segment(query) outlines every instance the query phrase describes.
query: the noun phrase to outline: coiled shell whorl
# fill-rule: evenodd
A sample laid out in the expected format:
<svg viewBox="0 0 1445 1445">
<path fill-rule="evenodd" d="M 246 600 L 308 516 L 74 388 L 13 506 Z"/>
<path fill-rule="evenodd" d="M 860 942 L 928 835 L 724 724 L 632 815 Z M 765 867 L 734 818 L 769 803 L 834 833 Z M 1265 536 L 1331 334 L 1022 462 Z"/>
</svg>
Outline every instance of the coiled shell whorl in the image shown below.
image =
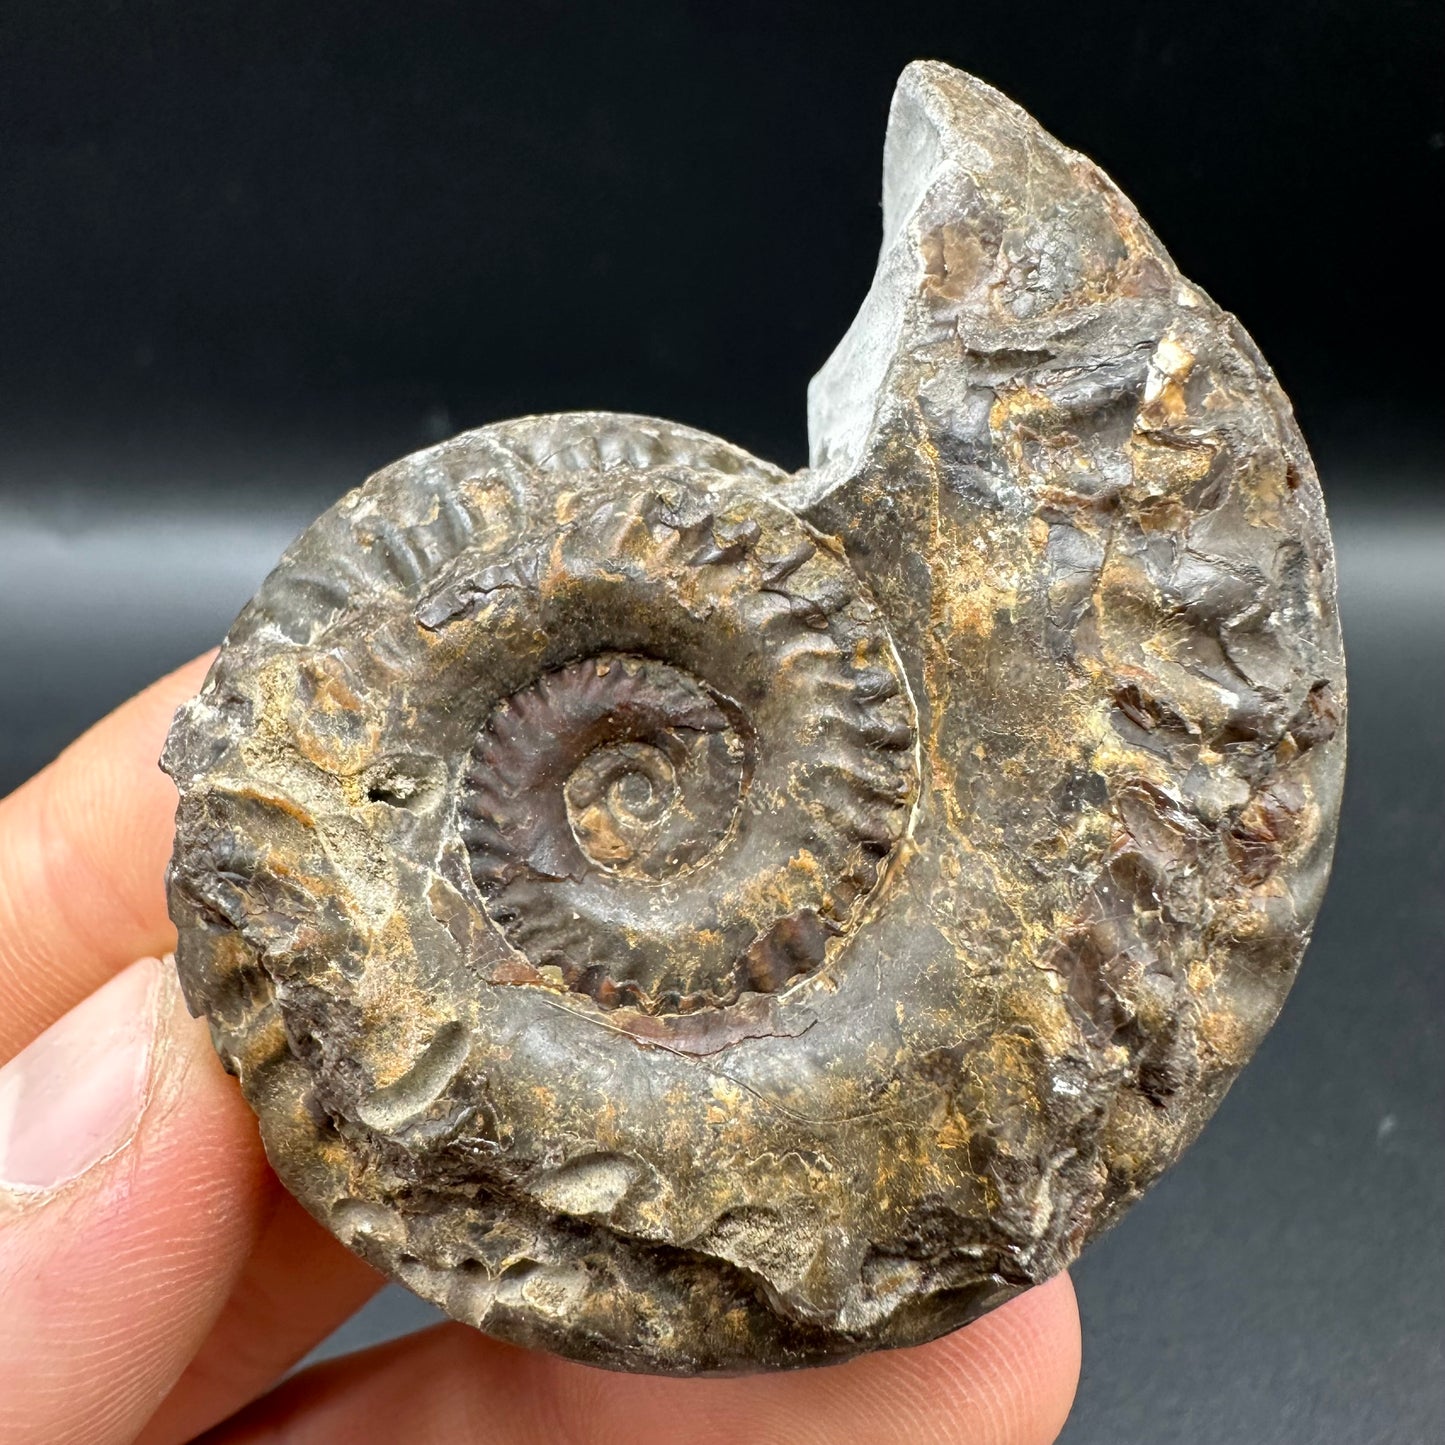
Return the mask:
<svg viewBox="0 0 1445 1445">
<path fill-rule="evenodd" d="M 170 890 L 183 986 L 254 1107 L 275 1169 L 307 1207 L 354 1249 L 454 1315 L 498 1335 L 615 1368 L 687 1373 L 788 1367 L 931 1338 L 1058 1271 L 1140 1194 L 1201 1128 L 1281 1007 L 1328 875 L 1343 764 L 1345 694 L 1332 557 L 1318 484 L 1285 398 L 1241 327 L 1188 281 L 1109 180 L 983 83 L 937 64 L 914 64 L 896 92 L 885 151 L 883 254 L 863 310 L 810 391 L 811 466 L 791 476 L 717 439 L 663 421 L 593 412 L 529 418 L 471 432 L 383 469 L 307 529 L 236 622 L 200 696 L 179 712 L 163 761 L 182 793 Z"/>
</svg>

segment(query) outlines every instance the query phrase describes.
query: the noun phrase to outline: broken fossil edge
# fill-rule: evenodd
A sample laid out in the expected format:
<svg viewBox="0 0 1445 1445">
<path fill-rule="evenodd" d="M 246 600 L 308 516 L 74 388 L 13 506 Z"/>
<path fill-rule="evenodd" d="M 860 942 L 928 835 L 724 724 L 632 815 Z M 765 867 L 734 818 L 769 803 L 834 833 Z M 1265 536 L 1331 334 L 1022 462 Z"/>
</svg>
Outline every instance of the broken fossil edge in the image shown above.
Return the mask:
<svg viewBox="0 0 1445 1445">
<path fill-rule="evenodd" d="M 379 1268 L 486 1332 L 611 1368 L 676 1373 L 732 1372 L 820 1363 L 945 1333 L 1063 1268 L 1175 1159 L 1202 1126 L 1279 1011 L 1325 887 L 1343 773 L 1345 688 L 1331 549 L 1317 479 L 1284 397 L 1242 328 L 1186 280 L 1110 181 L 987 85 L 937 63 L 916 63 L 900 79 L 885 143 L 884 250 L 860 315 L 809 391 L 811 466 L 793 477 L 719 440 L 666 422 L 600 413 L 528 418 L 469 433 L 384 468 L 301 536 L 236 623 L 199 696 L 179 711 L 163 761 L 182 794 L 169 890 L 183 987 L 254 1108 L 276 1172 L 316 1218 Z"/>
</svg>

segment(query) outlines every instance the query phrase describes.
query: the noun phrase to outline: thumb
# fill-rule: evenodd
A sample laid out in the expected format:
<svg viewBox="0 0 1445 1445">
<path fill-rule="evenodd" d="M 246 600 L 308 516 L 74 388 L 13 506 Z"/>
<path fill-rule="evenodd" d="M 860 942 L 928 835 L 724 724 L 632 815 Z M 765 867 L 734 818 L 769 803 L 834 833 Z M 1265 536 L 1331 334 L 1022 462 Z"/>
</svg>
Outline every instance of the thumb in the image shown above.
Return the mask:
<svg viewBox="0 0 1445 1445">
<path fill-rule="evenodd" d="M 265 1187 L 264 1161 L 249 1114 L 209 1048 L 204 1029 L 187 1016 L 171 967 L 152 959 L 133 964 L 67 1013 L 0 1070 L 0 1371 L 0 1445 L 110 1445 L 133 1437 L 179 1375 L 224 1303 L 253 1239 Z"/>
</svg>

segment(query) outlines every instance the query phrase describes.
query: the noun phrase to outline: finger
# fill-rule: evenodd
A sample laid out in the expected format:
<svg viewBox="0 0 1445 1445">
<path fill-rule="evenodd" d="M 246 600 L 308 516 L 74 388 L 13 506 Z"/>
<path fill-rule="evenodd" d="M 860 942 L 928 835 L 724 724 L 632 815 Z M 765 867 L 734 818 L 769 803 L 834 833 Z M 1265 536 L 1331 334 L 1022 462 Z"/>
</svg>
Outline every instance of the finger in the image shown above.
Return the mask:
<svg viewBox="0 0 1445 1445">
<path fill-rule="evenodd" d="M 0 1425 L 0 1445 L 102 1445 L 131 1440 L 191 1359 L 237 1280 L 273 1196 L 254 1123 L 232 1082 L 219 1067 L 203 1028 L 187 1016 L 171 966 L 147 959 L 123 971 L 67 1014 L 0 1070 Z"/>
<path fill-rule="evenodd" d="M 383 1278 L 343 1246 L 287 1195 L 282 1195 L 223 1312 L 191 1362 L 136 1441 L 136 1445 L 174 1445 L 189 1440 L 264 1392 L 302 1357 L 343 1322 L 381 1287 Z"/>
<path fill-rule="evenodd" d="M 448 1325 L 307 1370 L 209 1436 L 204 1445 L 377 1445 L 402 1440 L 414 1445 L 532 1445 L 563 1440 L 580 1445 L 722 1445 L 786 1441 L 790 1445 L 1045 1445 L 1057 1438 L 1071 1405 L 1079 1367 L 1078 1317 L 1070 1282 L 1062 1276 L 1021 1296 L 962 1331 L 916 1349 L 875 1354 L 835 1368 L 739 1379 L 688 1381 L 611 1374 L 498 1344 L 461 1325 Z"/>
<path fill-rule="evenodd" d="M 0 802 L 0 1063 L 9 1058 L 57 1018 L 135 958 L 169 951 L 175 939 L 165 908 L 164 871 L 170 848 L 177 794 L 156 765 L 174 709 L 198 690 L 210 660 L 208 655 L 190 663 L 150 687 L 99 722 L 42 771 Z"/>
<path fill-rule="evenodd" d="M 164 907 L 164 870 L 171 844 L 176 793 L 155 765 L 175 708 L 198 690 L 210 661 L 208 654 L 158 682 L 96 725 L 47 768 L 0 804 L 0 1062 L 9 1057 L 133 957 L 168 947 L 174 935 Z M 219 1320 L 147 1433 L 147 1439 L 184 1439 L 256 1396 L 353 1311 L 378 1286 L 375 1274 L 318 1227 L 287 1197 L 261 1238 Z M 282 1193 L 268 1173 L 265 1212 Z"/>
</svg>

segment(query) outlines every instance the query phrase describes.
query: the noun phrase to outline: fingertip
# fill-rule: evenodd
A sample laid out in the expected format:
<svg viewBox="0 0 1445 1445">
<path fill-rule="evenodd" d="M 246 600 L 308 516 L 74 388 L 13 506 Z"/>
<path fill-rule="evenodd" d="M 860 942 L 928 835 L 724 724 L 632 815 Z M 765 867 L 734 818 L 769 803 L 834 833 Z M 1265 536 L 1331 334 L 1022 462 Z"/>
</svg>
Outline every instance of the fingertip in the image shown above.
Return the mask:
<svg viewBox="0 0 1445 1445">
<path fill-rule="evenodd" d="M 170 964 L 145 959 L 110 980 L 7 1066 L 31 1077 L 9 1091 L 11 1108 L 25 1110 L 24 1131 L 32 1141 L 20 1159 L 33 1178 L 19 1180 L 0 1221 L 0 1274 L 7 1306 L 0 1313 L 0 1355 L 6 1382 L 0 1390 L 0 1440 L 84 1441 L 91 1445 L 131 1439 L 188 1362 L 229 1293 L 274 1197 L 252 1119 L 209 1047 L 204 1028 L 188 1017 Z M 80 1158 L 68 1142 L 59 1171 L 38 1142 L 47 1131 L 92 1133 L 90 1157 Z M 129 1088 L 135 1076 L 128 1064 L 107 1061 L 111 1051 L 127 1051 L 146 1060 L 138 1098 L 128 1103 L 94 1094 Z M 141 1040 L 133 1017 L 141 997 L 149 1000 Z"/>
<path fill-rule="evenodd" d="M 1071 1280 L 1062 1274 L 1023 1293 L 965 1327 L 923 1345 L 868 1355 L 843 1366 L 802 1377 L 774 1377 L 770 1383 L 783 1392 L 799 1380 L 799 1390 L 826 1395 L 833 1418 L 818 1439 L 829 1439 L 827 1429 L 852 1432 L 836 1436 L 860 1443 L 905 1440 L 925 1445 L 967 1441 L 969 1445 L 1051 1445 L 1063 1428 L 1073 1402 L 1080 1368 L 1079 1318 Z"/>
<path fill-rule="evenodd" d="M 1076 1297 L 1069 1274 L 1063 1273 L 1029 1290 L 961 1330 L 921 1349 L 920 1354 L 936 1350 L 938 1375 L 947 1383 L 952 1411 L 974 1433 L 958 1435 L 959 1439 L 1006 1442 L 1010 1445 L 1051 1445 L 1062 1431 L 1074 1402 L 1081 1365 L 1081 1331 Z"/>
</svg>

